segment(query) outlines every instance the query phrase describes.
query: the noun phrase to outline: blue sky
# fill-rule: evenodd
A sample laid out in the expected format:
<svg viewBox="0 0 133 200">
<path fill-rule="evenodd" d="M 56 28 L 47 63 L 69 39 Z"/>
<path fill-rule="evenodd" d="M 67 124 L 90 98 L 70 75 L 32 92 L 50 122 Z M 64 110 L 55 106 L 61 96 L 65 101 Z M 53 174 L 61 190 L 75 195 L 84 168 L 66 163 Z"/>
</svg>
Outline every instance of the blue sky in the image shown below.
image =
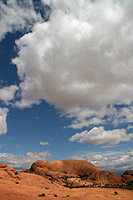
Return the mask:
<svg viewBox="0 0 133 200">
<path fill-rule="evenodd" d="M 37 160 L 84 159 L 100 167 L 104 170 L 111 170 L 118 173 L 133 168 L 133 148 L 132 144 L 133 138 L 133 59 L 132 53 L 133 47 L 133 2 L 130 0 L 124 1 L 116 0 L 103 1 L 77 0 L 56 0 L 22 1 L 10 0 L 10 1 L 0 1 L 0 24 L 1 28 L 0 33 L 0 162 L 8 165 L 17 169 L 29 168 L 32 163 Z"/>
</svg>

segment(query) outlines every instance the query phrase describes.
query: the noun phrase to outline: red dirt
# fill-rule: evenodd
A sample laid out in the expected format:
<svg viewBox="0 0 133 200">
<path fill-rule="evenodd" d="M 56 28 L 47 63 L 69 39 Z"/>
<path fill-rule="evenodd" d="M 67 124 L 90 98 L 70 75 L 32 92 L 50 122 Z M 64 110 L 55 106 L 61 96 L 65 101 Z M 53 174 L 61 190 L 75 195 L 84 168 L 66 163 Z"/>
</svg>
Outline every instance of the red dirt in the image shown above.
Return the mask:
<svg viewBox="0 0 133 200">
<path fill-rule="evenodd" d="M 118 200 L 132 200 L 133 195 L 133 191 L 124 190 L 120 189 L 112 189 L 94 188 L 81 188 L 77 189 L 59 188 L 54 189 L 54 188 L 45 189 L 45 186 L 42 187 L 44 188 L 41 188 L 37 186 L 31 186 L 19 184 L 16 184 L 10 181 L 8 181 L 0 180 L 0 200 L 37 200 L 41 199 L 52 200 L 58 199 L 57 200 L 63 199 L 72 200 Z M 39 197 L 38 195 L 45 193 L 45 197 Z M 114 192 L 117 191 L 118 195 L 114 195 Z M 54 196 L 57 195 L 57 197 Z"/>
</svg>

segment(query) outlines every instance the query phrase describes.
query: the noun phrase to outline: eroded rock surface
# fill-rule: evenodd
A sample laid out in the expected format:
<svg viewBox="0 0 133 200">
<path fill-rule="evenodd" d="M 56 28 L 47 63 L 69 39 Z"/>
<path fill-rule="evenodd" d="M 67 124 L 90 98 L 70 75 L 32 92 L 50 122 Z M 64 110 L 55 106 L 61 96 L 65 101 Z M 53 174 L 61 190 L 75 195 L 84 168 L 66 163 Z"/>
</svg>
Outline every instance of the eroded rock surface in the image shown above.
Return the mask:
<svg viewBox="0 0 133 200">
<path fill-rule="evenodd" d="M 128 170 L 124 172 L 122 176 L 126 181 L 133 184 L 133 170 Z"/>
<path fill-rule="evenodd" d="M 51 162 L 47 161 L 38 161 L 32 164 L 30 171 L 41 175 L 49 179 L 57 182 L 61 185 L 71 187 L 82 187 L 97 184 L 101 185 L 102 184 L 106 184 L 113 185 L 111 184 L 117 185 L 121 185 L 126 183 L 126 181 L 120 176 L 112 172 L 108 171 L 103 172 L 100 168 L 86 161 L 76 160 L 65 160 L 61 161 L 55 161 Z"/>
</svg>

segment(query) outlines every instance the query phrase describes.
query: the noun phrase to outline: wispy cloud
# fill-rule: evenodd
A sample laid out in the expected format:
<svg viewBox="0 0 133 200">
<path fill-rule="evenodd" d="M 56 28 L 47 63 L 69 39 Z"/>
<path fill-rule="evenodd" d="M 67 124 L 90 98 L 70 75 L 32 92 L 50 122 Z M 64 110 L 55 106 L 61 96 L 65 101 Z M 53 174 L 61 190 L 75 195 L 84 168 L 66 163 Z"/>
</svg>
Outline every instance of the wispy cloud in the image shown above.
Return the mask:
<svg viewBox="0 0 133 200">
<path fill-rule="evenodd" d="M 25 156 L 21 155 L 10 154 L 4 153 L 0 153 L 0 162 L 14 168 L 18 170 L 21 169 L 29 169 L 32 163 L 38 160 L 46 160 L 52 157 L 52 154 L 47 151 L 43 151 L 45 152 L 27 152 L 27 154 Z"/>
<path fill-rule="evenodd" d="M 133 126 L 130 125 L 126 128 L 129 129 L 133 129 Z"/>
<path fill-rule="evenodd" d="M 40 142 L 40 145 L 43 146 L 49 145 L 49 143 L 47 142 Z"/>
</svg>

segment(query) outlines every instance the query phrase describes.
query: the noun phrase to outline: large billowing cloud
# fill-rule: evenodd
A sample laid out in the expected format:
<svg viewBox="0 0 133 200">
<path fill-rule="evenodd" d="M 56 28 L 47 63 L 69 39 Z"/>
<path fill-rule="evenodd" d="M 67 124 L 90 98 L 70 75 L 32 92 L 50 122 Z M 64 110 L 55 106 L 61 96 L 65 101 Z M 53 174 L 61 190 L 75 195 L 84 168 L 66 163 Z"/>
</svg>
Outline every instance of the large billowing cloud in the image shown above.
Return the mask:
<svg viewBox="0 0 133 200">
<path fill-rule="evenodd" d="M 111 145 L 115 145 L 121 143 L 119 142 L 131 141 L 129 142 L 133 141 L 133 134 L 126 134 L 126 130 L 124 129 L 117 129 L 106 131 L 105 132 L 104 127 L 95 127 L 89 131 L 86 130 L 80 133 L 77 133 L 70 138 L 68 139 L 72 142 L 77 141 L 81 143 L 87 143 L 93 145 L 106 144 Z"/>
<path fill-rule="evenodd" d="M 32 0 L 25 1 L 27 0 L 20 1 L 14 0 L 9 0 L 11 1 L 6 1 L 6 4 L 1 1 L 0 2 L 0 40 L 1 40 L 5 37 L 8 32 L 21 31 L 25 29 L 25 27 L 28 31 L 34 23 L 38 21 L 41 21 L 41 16 L 35 12 Z"/>
<path fill-rule="evenodd" d="M 86 160 L 92 163 L 97 166 L 98 166 L 102 168 L 102 170 L 107 171 L 122 172 L 128 169 L 129 170 L 131 170 L 133 167 L 133 151 L 132 149 L 127 152 L 109 151 L 105 153 L 103 152 L 78 152 L 71 156 L 69 156 L 69 159 L 71 159 Z"/>
<path fill-rule="evenodd" d="M 72 1 L 65 0 L 63 1 L 58 0 L 54 1 L 46 1 L 48 2 L 52 2 L 52 13 L 49 21 L 43 23 L 39 23 L 35 25 L 31 33 L 25 35 L 16 42 L 19 50 L 18 55 L 12 62 L 17 65 L 18 75 L 22 81 L 20 85 L 22 92 L 22 101 L 17 103 L 18 106 L 23 107 L 27 107 L 38 101 L 39 99 L 43 99 L 56 107 L 65 110 L 80 106 L 95 110 L 107 105 L 120 102 L 126 104 L 130 104 L 133 99 L 133 95 L 132 91 L 133 85 L 133 58 L 132 54 L 133 48 L 133 16 L 132 12 L 133 3 L 131 0 L 125 1 L 115 1 L 111 0 L 107 1 L 84 1 L 86 0 Z"/>
<path fill-rule="evenodd" d="M 34 26 L 31 32 L 26 34 L 15 42 L 18 48 L 18 56 L 11 61 L 17 66 L 17 72 L 20 79 L 21 101 L 16 101 L 15 105 L 21 108 L 30 107 L 35 103 L 40 103 L 41 99 L 55 106 L 55 108 L 61 109 L 66 117 L 74 119 L 68 127 L 76 129 L 82 129 L 83 127 L 100 126 L 99 128 L 95 128 L 90 131 L 81 132 L 71 137 L 71 140 L 75 140 L 85 142 L 89 144 L 106 144 L 110 145 L 132 140 L 132 134 L 128 134 L 124 129 L 113 128 L 115 126 L 127 123 L 126 127 L 133 125 L 133 94 L 132 90 L 133 86 L 133 58 L 132 54 L 133 50 L 133 0 L 122 1 L 118 0 L 100 1 L 72 0 L 43 0 L 43 4 L 48 4 L 51 8 L 51 15 L 48 21 L 42 22 L 34 12 L 30 0 L 31 8 L 31 20 L 38 21 Z M 112 124 L 112 131 L 105 131 L 103 127 L 108 124 Z M 9 10 L 15 8 L 16 4 L 9 4 Z M 18 25 L 25 26 L 25 21 L 21 21 Z M 27 9 L 23 18 L 27 19 Z M 22 17 L 18 14 L 19 18 L 22 19 Z M 4 10 L 5 5 L 2 4 Z"/>
<path fill-rule="evenodd" d="M 6 108 L 0 108 L 0 135 L 6 134 L 7 130 L 7 125 L 6 121 L 7 115 L 9 110 Z"/>
<path fill-rule="evenodd" d="M 0 154 L 0 159 L 1 163 L 7 164 L 9 166 L 14 168 L 18 170 L 23 169 L 29 169 L 32 163 L 38 160 L 46 160 L 52 157 L 52 154 L 47 151 L 43 151 L 45 152 L 27 152 L 27 153 L 24 157 L 23 155 L 21 156 L 13 154 L 1 153 Z"/>
</svg>

